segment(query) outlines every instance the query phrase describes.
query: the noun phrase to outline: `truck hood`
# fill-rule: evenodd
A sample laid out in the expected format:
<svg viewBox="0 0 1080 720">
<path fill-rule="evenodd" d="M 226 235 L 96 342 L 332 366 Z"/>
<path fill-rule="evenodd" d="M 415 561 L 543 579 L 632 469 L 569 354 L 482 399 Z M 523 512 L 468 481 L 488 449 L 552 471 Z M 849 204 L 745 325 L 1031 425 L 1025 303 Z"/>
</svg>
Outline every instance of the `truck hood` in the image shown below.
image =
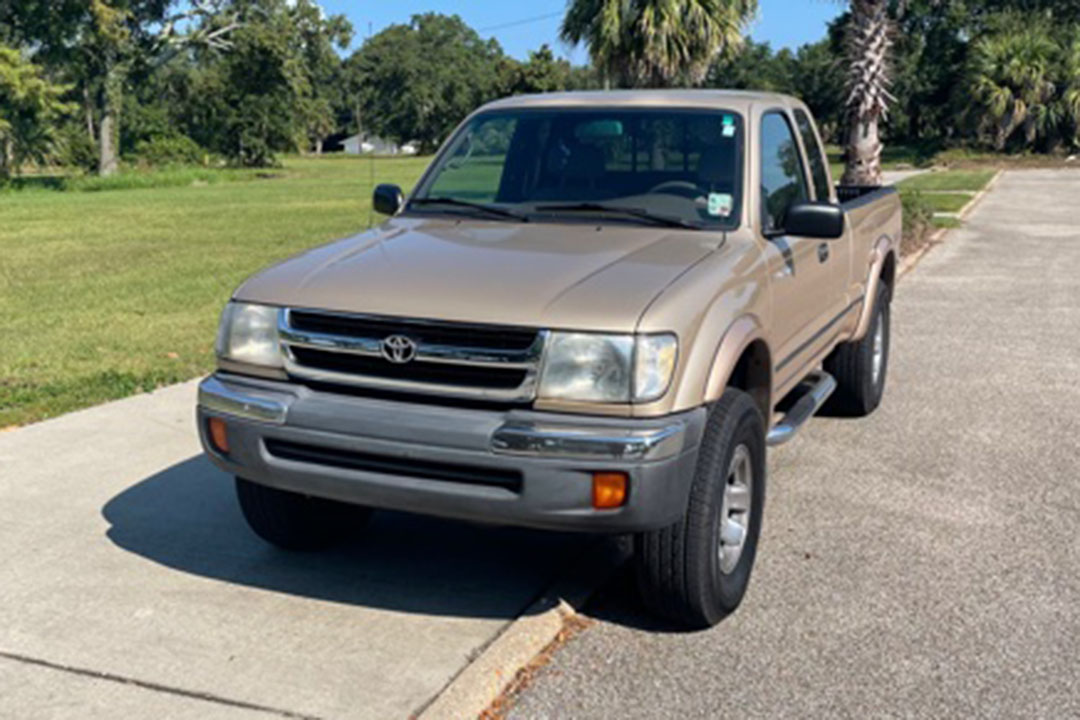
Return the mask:
<svg viewBox="0 0 1080 720">
<path fill-rule="evenodd" d="M 527 224 L 447 219 L 395 218 L 368 232 L 311 250 L 259 273 L 244 284 L 235 294 L 237 300 L 286 306 L 414 318 L 523 326 L 632 332 L 651 301 L 684 272 L 724 244 L 721 233 L 607 224 Z"/>
</svg>

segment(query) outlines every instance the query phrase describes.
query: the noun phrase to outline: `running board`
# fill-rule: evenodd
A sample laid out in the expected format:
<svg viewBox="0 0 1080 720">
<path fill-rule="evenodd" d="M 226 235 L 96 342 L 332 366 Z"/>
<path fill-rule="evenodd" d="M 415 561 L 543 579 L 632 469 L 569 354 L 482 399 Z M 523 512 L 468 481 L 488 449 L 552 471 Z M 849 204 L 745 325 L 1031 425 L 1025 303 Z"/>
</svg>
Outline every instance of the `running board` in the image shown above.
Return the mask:
<svg viewBox="0 0 1080 720">
<path fill-rule="evenodd" d="M 816 372 L 808 376 L 800 386 L 807 388 L 786 414 L 769 432 L 766 439 L 767 445 L 772 446 L 783 445 L 792 439 L 811 417 L 815 415 L 836 389 L 837 383 L 832 376 L 824 372 Z"/>
</svg>

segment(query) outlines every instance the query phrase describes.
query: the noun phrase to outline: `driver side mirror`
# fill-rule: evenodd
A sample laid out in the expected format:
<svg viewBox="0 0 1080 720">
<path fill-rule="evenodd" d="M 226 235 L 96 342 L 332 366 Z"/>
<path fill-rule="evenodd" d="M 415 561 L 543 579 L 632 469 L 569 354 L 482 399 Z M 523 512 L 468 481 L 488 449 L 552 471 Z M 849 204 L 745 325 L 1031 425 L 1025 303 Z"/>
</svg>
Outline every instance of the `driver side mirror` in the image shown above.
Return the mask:
<svg viewBox="0 0 1080 720">
<path fill-rule="evenodd" d="M 404 205 L 404 194 L 399 186 L 391 184 L 380 184 L 374 189 L 372 202 L 374 210 L 379 213 L 385 215 L 392 216 L 398 213 Z"/>
<path fill-rule="evenodd" d="M 786 213 L 784 225 L 784 233 L 788 235 L 827 239 L 836 239 L 842 237 L 845 229 L 845 214 L 840 206 L 824 202 L 803 202 L 791 206 Z"/>
</svg>

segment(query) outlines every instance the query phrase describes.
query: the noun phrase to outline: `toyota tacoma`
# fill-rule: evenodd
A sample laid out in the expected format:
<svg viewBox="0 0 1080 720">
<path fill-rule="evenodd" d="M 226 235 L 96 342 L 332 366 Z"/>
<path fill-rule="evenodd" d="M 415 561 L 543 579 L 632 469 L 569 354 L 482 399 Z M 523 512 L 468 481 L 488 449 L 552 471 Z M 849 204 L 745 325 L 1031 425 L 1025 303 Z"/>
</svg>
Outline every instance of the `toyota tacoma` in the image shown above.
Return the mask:
<svg viewBox="0 0 1080 720">
<path fill-rule="evenodd" d="M 223 312 L 216 348 L 218 369 L 200 385 L 197 415 L 201 439 L 213 463 L 235 477 L 240 506 L 253 531 L 271 543 L 295 551 L 321 548 L 357 527 L 371 508 L 387 508 L 489 523 L 634 536 L 637 583 L 649 608 L 687 627 L 709 627 L 738 606 L 748 586 L 761 530 L 766 484 L 766 447 L 787 442 L 825 404 L 850 417 L 870 414 L 881 402 L 888 368 L 890 315 L 901 229 L 901 204 L 894 188 L 835 187 L 818 131 L 806 105 L 788 96 L 723 91 L 624 91 L 512 97 L 486 105 L 461 122 L 409 194 L 386 184 L 374 189 L 374 209 L 390 217 L 367 232 L 316 248 L 263 271 L 241 285 Z"/>
</svg>

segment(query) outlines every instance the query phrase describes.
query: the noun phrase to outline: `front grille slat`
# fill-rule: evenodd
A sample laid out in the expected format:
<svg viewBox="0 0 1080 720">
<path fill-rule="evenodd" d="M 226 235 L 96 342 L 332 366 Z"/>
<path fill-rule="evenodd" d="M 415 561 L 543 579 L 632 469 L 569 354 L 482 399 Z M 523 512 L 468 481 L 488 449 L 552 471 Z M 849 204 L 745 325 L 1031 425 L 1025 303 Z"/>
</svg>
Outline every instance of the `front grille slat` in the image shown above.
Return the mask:
<svg viewBox="0 0 1080 720">
<path fill-rule="evenodd" d="M 534 399 L 541 355 L 547 332 L 531 329 L 354 315 L 308 310 L 291 309 L 283 312 L 281 318 L 281 337 L 288 372 L 297 379 L 333 386 L 356 387 L 414 395 L 437 395 L 462 399 L 520 404 Z M 404 336 L 415 344 L 413 359 L 396 364 L 383 356 L 383 340 L 394 336 Z"/>
<path fill-rule="evenodd" d="M 536 339 L 536 331 L 511 328 L 498 328 L 460 324 L 445 324 L 420 321 L 383 319 L 299 311 L 290 312 L 290 327 L 296 330 L 353 338 L 381 339 L 396 334 L 407 335 L 420 343 L 472 349 L 512 350 L 527 351 Z"/>
<path fill-rule="evenodd" d="M 443 463 L 316 446 L 267 438 L 265 445 L 268 453 L 277 458 L 293 462 L 384 474 L 465 484 L 499 487 L 516 493 L 521 491 L 522 476 L 519 471 L 494 468 Z"/>
<path fill-rule="evenodd" d="M 291 351 L 297 362 L 306 367 L 335 372 L 412 382 L 454 385 L 465 387 L 514 389 L 521 385 L 527 375 L 525 370 L 484 367 L 415 361 L 404 365 L 390 363 L 380 357 L 373 357 L 294 346 Z"/>
</svg>

